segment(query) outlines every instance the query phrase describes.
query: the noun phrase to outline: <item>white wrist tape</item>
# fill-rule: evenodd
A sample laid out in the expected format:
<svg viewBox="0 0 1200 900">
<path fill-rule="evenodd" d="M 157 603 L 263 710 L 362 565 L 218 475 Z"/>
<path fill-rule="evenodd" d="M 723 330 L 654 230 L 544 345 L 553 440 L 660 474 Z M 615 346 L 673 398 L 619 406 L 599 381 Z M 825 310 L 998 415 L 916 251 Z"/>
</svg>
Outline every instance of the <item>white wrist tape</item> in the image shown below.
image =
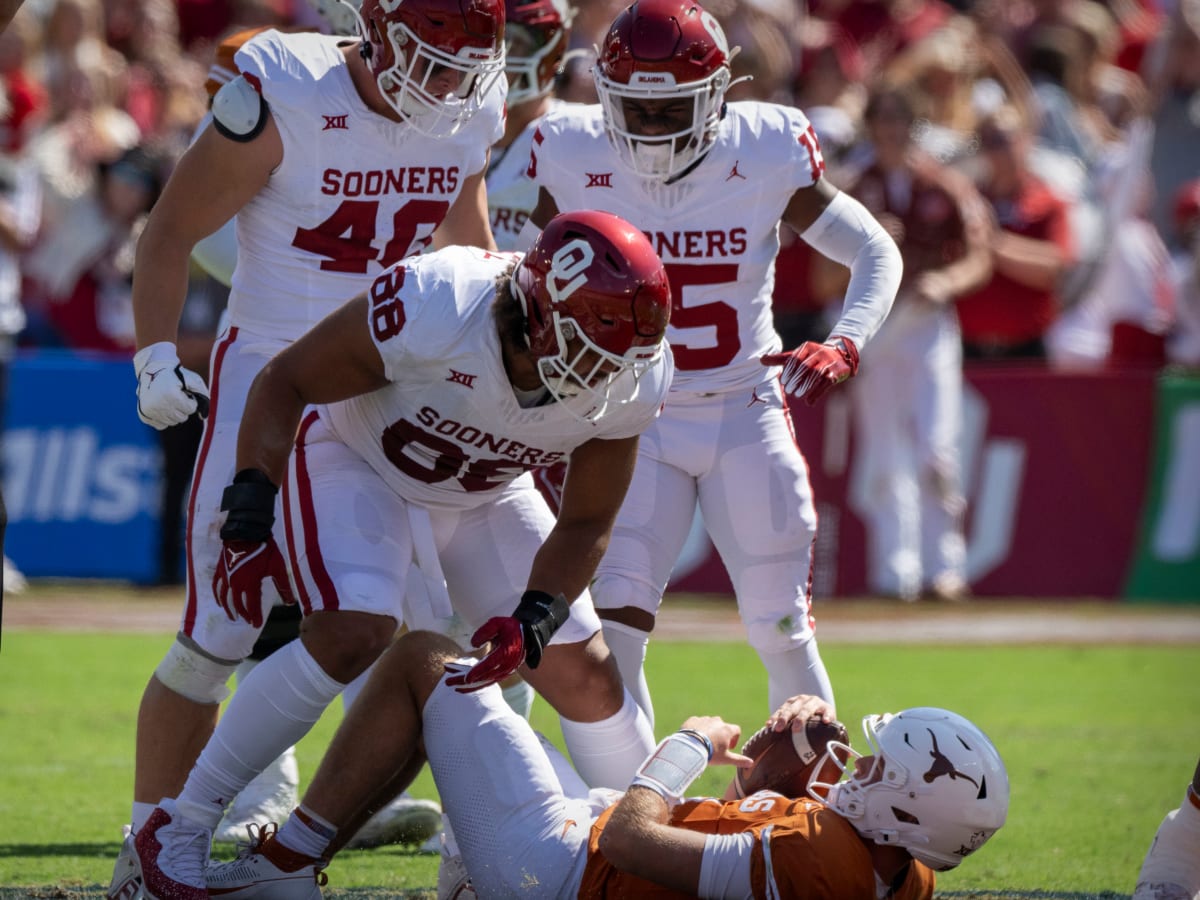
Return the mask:
<svg viewBox="0 0 1200 900">
<path fill-rule="evenodd" d="M 711 746 L 706 744 L 701 736 L 691 732 L 677 732 L 664 739 L 638 769 L 630 785 L 645 787 L 659 793 L 672 808 L 681 801 L 687 789 L 706 768 L 710 758 Z"/>
</svg>

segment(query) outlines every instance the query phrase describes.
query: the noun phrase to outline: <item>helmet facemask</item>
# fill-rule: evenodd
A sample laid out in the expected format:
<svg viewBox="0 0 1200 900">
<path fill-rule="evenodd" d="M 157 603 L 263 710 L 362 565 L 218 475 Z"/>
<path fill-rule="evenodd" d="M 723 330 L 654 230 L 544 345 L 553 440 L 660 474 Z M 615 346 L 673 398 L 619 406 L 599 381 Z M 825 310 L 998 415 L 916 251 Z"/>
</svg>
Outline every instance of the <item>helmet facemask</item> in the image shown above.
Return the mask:
<svg viewBox="0 0 1200 900">
<path fill-rule="evenodd" d="M 535 30 L 516 23 L 506 24 L 506 72 L 509 80 L 507 102 L 510 107 L 540 98 L 550 93 L 554 88 L 554 81 L 544 77 L 544 71 L 550 58 L 562 55 L 566 37 L 566 30 L 560 30 L 547 41 Z"/>
<path fill-rule="evenodd" d="M 530 346 L 535 354 L 539 378 L 552 397 L 578 418 L 591 422 L 603 415 L 612 400 L 613 385 L 627 372 L 632 376 L 633 386 L 622 394 L 627 398 L 634 396 L 638 379 L 659 360 L 662 353 L 662 342 L 643 346 L 632 346 L 623 355 L 607 350 L 591 339 L 581 322 L 555 309 L 550 314 L 549 328 L 542 331 L 552 336 L 549 346 Z M 515 270 L 511 281 L 512 289 L 527 318 L 539 315 L 537 306 L 521 287 L 523 260 Z M 574 281 L 560 286 L 552 279 L 546 279 L 546 289 L 557 295 L 554 302 L 569 297 Z M 582 394 L 591 400 L 586 412 L 580 414 L 569 401 Z M 586 249 L 584 267 L 590 263 L 590 248 L 580 242 L 563 248 L 578 253 L 581 246 Z"/>
<path fill-rule="evenodd" d="M 401 23 L 391 21 L 388 25 L 388 40 L 396 47 L 393 65 L 376 73 L 377 84 L 387 103 L 419 132 L 430 137 L 445 137 L 455 134 L 469 118 L 480 109 L 487 91 L 504 70 L 503 55 L 492 55 L 483 48 L 464 47 L 454 56 L 420 40 Z M 448 69 L 459 74 L 460 80 L 457 89 L 448 96 L 435 94 L 430 85 Z"/>
<path fill-rule="evenodd" d="M 703 80 L 677 85 L 671 72 L 635 72 L 628 85 L 609 79 L 598 64 L 593 73 L 604 116 L 606 132 L 623 165 L 639 176 L 665 182 L 682 174 L 701 159 L 713 145 L 720 120 L 725 93 L 730 85 L 731 75 L 727 66 L 721 66 Z M 691 125 L 671 134 L 647 135 L 634 132 L 626 119 L 624 103 L 626 99 L 639 101 L 690 100 L 692 105 Z"/>
<path fill-rule="evenodd" d="M 945 710 L 918 707 L 895 715 L 874 715 L 863 718 L 863 731 L 874 759 L 868 771 L 847 773 L 835 752 L 846 751 L 848 760 L 862 758 L 846 745 L 831 742 L 827 750 L 844 776 L 834 784 L 818 782 L 819 764 L 808 786 L 808 793 L 850 821 L 862 837 L 879 844 L 903 847 L 915 858 L 939 872 L 953 868 L 984 843 L 1005 821 L 1008 803 L 1008 780 L 1002 761 L 988 738 L 970 722 Z"/>
</svg>

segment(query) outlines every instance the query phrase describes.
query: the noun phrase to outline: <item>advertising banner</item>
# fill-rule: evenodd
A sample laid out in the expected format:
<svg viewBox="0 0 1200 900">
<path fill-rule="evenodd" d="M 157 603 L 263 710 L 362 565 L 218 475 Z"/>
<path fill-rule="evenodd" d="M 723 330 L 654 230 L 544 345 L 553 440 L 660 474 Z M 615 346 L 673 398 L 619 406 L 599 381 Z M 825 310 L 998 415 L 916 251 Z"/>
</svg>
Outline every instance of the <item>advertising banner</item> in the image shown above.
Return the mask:
<svg viewBox="0 0 1200 900">
<path fill-rule="evenodd" d="M 155 579 L 161 456 L 153 430 L 139 422 L 135 410 L 135 384 L 129 359 L 80 356 L 63 350 L 20 354 L 12 364 L 3 440 L 4 494 L 9 518 L 4 549 L 26 576 L 112 578 L 146 582 Z"/>
</svg>

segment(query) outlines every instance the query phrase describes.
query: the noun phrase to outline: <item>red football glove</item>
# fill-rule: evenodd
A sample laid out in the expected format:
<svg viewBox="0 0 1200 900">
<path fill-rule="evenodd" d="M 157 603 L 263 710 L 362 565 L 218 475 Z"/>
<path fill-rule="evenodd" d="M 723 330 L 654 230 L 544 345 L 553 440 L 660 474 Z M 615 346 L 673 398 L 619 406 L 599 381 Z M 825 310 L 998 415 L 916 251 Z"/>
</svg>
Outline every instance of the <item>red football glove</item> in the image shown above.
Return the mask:
<svg viewBox="0 0 1200 900">
<path fill-rule="evenodd" d="M 473 634 L 470 644 L 477 648 L 490 642 L 493 646 L 486 656 L 464 674 L 457 669 L 447 669 L 453 674 L 446 683 L 464 693 L 469 693 L 499 682 L 510 676 L 525 662 L 532 670 L 539 665 L 543 651 L 553 635 L 569 616 L 569 605 L 563 595 L 552 596 L 542 591 L 529 590 L 525 592 L 513 616 L 491 618 Z"/>
<path fill-rule="evenodd" d="M 825 343 L 806 342 L 792 351 L 764 355 L 759 358 L 762 364 L 769 366 L 783 366 L 781 381 L 784 391 L 791 396 L 804 400 L 810 406 L 815 404 L 832 388 L 856 374 L 859 361 L 858 349 L 852 341 L 845 337 L 833 336 Z"/>
<path fill-rule="evenodd" d="M 284 560 L 273 538 L 269 538 L 264 542 L 230 540 L 224 542 L 212 583 L 215 598 L 231 621 L 241 618 L 253 626 L 260 627 L 264 624 L 262 589 L 262 583 L 268 577 L 272 579 L 283 601 L 293 605 L 296 601 L 292 593 Z"/>
</svg>

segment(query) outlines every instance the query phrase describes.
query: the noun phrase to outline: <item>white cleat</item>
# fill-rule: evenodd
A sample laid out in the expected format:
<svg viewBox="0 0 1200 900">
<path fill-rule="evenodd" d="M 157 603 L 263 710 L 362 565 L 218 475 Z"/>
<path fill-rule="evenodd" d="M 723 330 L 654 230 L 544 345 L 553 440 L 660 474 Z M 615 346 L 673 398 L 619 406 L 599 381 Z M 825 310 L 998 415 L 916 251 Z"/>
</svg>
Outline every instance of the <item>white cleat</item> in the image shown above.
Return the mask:
<svg viewBox="0 0 1200 900">
<path fill-rule="evenodd" d="M 295 852 L 276 841 L 276 827 L 273 823 L 265 827 L 248 825 L 249 842 L 241 843 L 239 856 L 231 862 L 209 864 L 205 873 L 209 897 L 223 900 L 320 900 L 322 894 L 320 889 L 327 881 L 322 862 Z"/>
<path fill-rule="evenodd" d="M 1200 808 L 1190 790 L 1181 807 L 1167 814 L 1160 825 L 1140 870 L 1132 900 L 1200 900 Z"/>
<path fill-rule="evenodd" d="M 115 864 L 111 882 L 105 896 L 107 900 L 143 900 L 144 896 L 142 888 L 141 872 L 137 857 L 131 826 L 125 824 L 122 828 L 123 835 L 121 848 Z"/>
<path fill-rule="evenodd" d="M 280 825 L 286 821 L 292 811 L 298 804 L 299 772 L 293 746 L 279 756 L 271 765 L 252 780 L 234 799 L 214 834 L 214 840 L 219 843 L 237 844 L 247 839 L 247 827 L 252 824 L 263 827 L 272 822 Z"/>
<path fill-rule="evenodd" d="M 412 844 L 421 845 L 438 834 L 442 827 L 442 816 L 440 807 L 436 802 L 412 797 L 403 793 L 369 819 L 346 845 L 346 849 L 366 849 L 393 844 Z"/>
</svg>

